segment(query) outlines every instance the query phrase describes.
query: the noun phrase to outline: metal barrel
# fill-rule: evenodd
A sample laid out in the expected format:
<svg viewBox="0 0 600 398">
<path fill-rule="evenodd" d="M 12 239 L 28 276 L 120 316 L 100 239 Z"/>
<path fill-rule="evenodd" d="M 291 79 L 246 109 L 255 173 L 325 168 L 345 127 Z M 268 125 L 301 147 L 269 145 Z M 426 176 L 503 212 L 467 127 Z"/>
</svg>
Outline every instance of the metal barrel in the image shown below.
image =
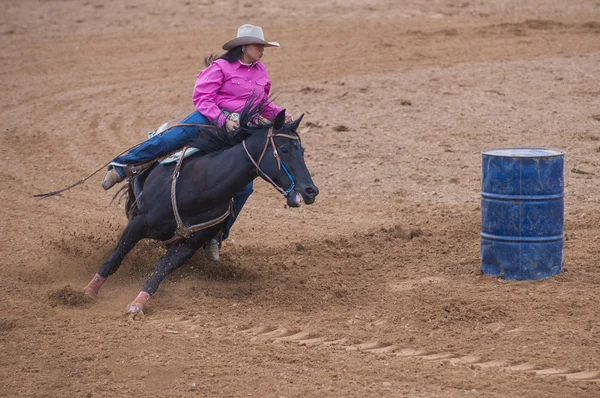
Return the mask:
<svg viewBox="0 0 600 398">
<path fill-rule="evenodd" d="M 528 280 L 545 278 L 560 273 L 563 267 L 564 225 L 564 157 L 565 151 L 556 149 L 534 148 L 507 148 L 482 151 L 482 181 L 481 204 L 482 222 L 480 238 L 480 250 L 483 273 L 510 280 Z"/>
</svg>

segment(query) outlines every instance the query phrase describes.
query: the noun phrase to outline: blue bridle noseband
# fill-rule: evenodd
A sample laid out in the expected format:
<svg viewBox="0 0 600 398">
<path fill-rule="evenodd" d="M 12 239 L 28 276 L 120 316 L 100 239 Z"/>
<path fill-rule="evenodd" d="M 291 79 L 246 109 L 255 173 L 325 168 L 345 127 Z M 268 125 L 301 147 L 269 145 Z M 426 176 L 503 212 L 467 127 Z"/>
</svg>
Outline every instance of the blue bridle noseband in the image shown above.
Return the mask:
<svg viewBox="0 0 600 398">
<path fill-rule="evenodd" d="M 281 159 L 280 158 L 279 162 L 282 169 L 283 169 L 287 176 L 290 180 L 291 183 L 289 187 L 285 192 L 283 195 L 286 197 L 292 191 L 295 186 L 295 182 L 293 178 L 285 166 Z"/>
</svg>

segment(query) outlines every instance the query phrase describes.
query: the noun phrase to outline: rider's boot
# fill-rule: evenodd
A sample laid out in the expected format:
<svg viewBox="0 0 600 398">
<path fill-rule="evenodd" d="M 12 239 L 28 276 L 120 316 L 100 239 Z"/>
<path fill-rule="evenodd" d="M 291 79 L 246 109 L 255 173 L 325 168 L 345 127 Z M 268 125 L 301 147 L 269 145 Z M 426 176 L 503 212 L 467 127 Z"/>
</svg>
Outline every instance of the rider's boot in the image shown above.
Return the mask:
<svg viewBox="0 0 600 398">
<path fill-rule="evenodd" d="M 118 183 L 124 180 L 126 178 L 124 177 L 123 177 L 117 172 L 115 166 L 107 171 L 102 180 L 101 184 L 104 190 L 107 190 L 111 188 Z"/>
<path fill-rule="evenodd" d="M 118 183 L 123 181 L 125 178 L 134 176 L 138 174 L 149 167 L 154 163 L 154 160 L 148 162 L 140 164 L 135 165 L 121 166 L 113 166 L 107 171 L 102 180 L 101 184 L 104 190 L 108 190 Z"/>
</svg>

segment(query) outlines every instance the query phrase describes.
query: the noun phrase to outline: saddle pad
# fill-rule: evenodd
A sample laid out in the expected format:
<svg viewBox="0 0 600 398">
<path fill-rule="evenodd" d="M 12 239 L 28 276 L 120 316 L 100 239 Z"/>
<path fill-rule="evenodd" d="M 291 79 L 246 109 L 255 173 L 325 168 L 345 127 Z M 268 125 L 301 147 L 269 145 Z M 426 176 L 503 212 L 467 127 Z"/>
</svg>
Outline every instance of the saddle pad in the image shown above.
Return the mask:
<svg viewBox="0 0 600 398">
<path fill-rule="evenodd" d="M 182 150 L 175 152 L 164 158 L 158 163 L 163 164 L 167 164 L 175 162 L 179 161 L 178 160 L 181 156 Z M 184 155 L 184 159 L 200 151 L 199 150 L 198 148 L 187 148 L 187 149 Z"/>
<path fill-rule="evenodd" d="M 155 130 L 148 133 L 148 140 L 156 135 L 161 133 L 166 130 L 167 127 L 169 123 L 168 121 L 160 126 Z"/>
</svg>

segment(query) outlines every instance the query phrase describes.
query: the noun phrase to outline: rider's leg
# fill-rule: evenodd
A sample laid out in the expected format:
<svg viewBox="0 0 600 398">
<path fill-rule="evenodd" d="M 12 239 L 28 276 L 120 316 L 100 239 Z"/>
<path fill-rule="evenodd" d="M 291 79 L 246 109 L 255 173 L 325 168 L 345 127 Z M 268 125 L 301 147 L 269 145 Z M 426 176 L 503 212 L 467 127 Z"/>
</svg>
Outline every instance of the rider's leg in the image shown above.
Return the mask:
<svg viewBox="0 0 600 398">
<path fill-rule="evenodd" d="M 131 165 L 137 165 L 150 162 L 161 156 L 174 151 L 184 146 L 198 131 L 192 127 L 176 127 L 155 136 L 143 142 L 126 153 L 113 159 L 109 170 L 105 176 L 102 183 L 103 189 L 108 189 L 128 176 L 132 174 Z M 207 118 L 196 110 L 179 122 L 182 124 L 210 124 Z"/>
</svg>

